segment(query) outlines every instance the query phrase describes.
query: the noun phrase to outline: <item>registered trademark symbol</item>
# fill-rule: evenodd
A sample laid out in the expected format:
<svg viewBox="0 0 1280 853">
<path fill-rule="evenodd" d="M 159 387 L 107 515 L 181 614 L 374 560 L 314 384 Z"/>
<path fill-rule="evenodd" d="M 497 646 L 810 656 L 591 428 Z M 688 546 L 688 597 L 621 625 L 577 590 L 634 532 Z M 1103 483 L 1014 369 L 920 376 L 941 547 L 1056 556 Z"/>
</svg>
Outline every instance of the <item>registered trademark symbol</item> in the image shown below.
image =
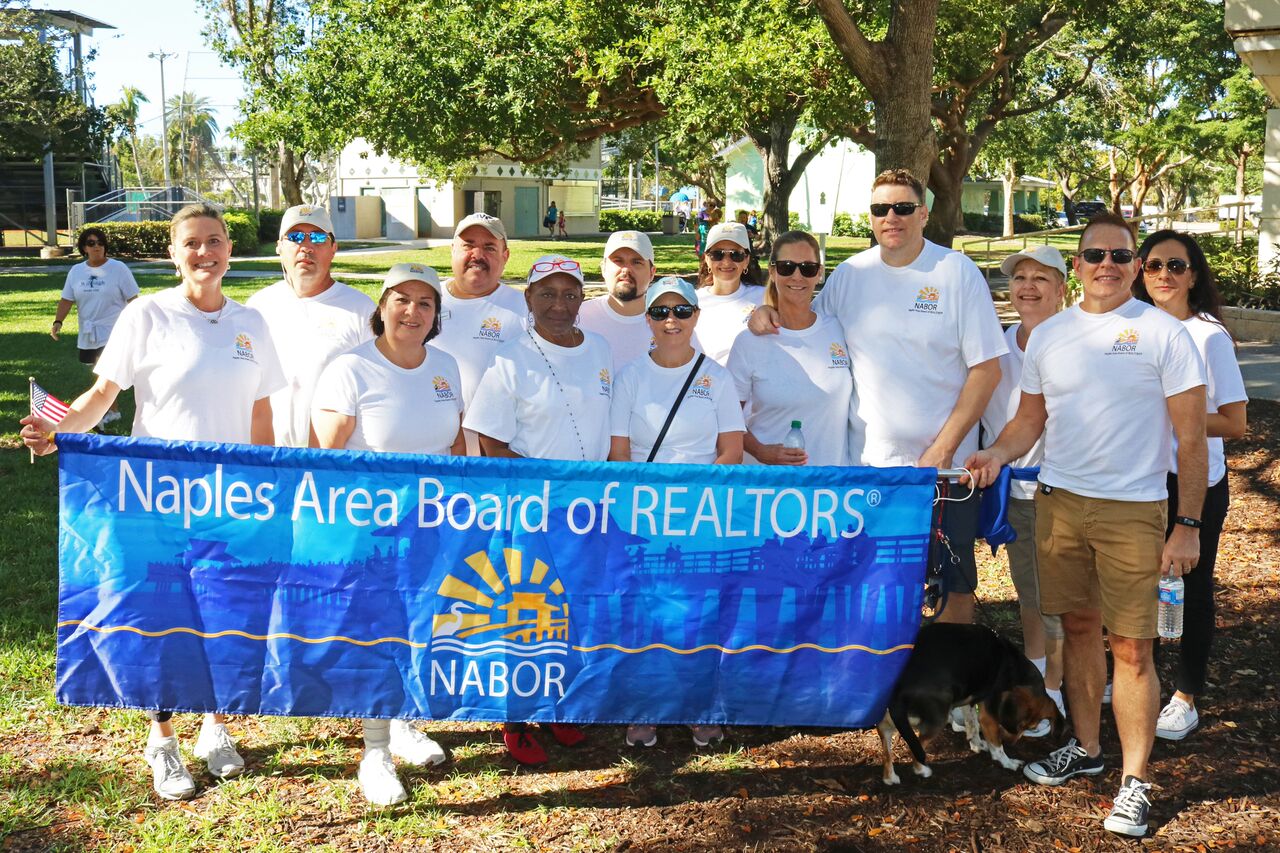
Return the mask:
<svg viewBox="0 0 1280 853">
<path fill-rule="evenodd" d="M 866 499 L 869 506 L 874 507 L 879 505 L 881 501 L 881 493 L 877 490 L 874 489 L 867 493 Z"/>
</svg>

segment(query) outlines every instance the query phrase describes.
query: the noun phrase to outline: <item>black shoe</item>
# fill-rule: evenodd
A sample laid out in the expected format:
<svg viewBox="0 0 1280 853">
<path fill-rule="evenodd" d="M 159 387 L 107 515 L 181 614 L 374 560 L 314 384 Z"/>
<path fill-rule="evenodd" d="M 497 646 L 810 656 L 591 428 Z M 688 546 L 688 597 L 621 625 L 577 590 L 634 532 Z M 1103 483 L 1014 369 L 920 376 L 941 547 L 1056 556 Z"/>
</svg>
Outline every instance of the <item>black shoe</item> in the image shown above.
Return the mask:
<svg viewBox="0 0 1280 853">
<path fill-rule="evenodd" d="M 1147 831 L 1147 818 L 1150 801 L 1148 795 L 1151 785 L 1143 782 L 1134 776 L 1129 775 L 1124 778 L 1121 788 L 1114 800 L 1111 812 L 1104 820 L 1104 828 L 1114 833 L 1135 837 L 1143 837 Z"/>
<path fill-rule="evenodd" d="M 1104 767 L 1101 754 L 1095 757 L 1090 757 L 1074 738 L 1067 745 L 1050 753 L 1049 757 L 1040 761 L 1029 763 L 1024 767 L 1024 775 L 1029 779 L 1042 785 L 1057 786 L 1078 775 L 1097 775 L 1103 772 Z"/>
</svg>

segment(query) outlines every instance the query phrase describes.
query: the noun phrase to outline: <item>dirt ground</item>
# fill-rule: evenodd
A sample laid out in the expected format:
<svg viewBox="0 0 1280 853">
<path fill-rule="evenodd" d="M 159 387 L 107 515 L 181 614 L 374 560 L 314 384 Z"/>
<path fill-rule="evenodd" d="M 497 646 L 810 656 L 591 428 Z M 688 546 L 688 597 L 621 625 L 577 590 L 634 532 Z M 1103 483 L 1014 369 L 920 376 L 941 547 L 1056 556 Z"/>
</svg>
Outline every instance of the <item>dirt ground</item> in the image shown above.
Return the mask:
<svg viewBox="0 0 1280 853">
<path fill-rule="evenodd" d="M 626 749 L 620 728 L 596 727 L 587 745 L 570 750 L 552 746 L 552 763 L 543 772 L 520 769 L 503 755 L 495 727 L 469 724 L 431 727 L 454 752 L 453 765 L 406 774 L 415 799 L 401 809 L 427 808 L 430 821 L 406 819 L 404 812 L 373 818 L 354 793 L 345 807 L 336 807 L 325 786 L 354 787 L 354 764 L 360 745 L 353 726 L 343 721 L 315 721 L 291 748 L 330 741 L 350 759 L 290 772 L 291 762 L 279 759 L 271 790 L 284 817 L 276 822 L 275 844 L 300 850 L 324 844 L 340 849 L 705 851 L 710 850 L 811 851 L 1089 851 L 1134 849 L 1202 851 L 1220 848 L 1280 849 L 1280 759 L 1276 660 L 1280 657 L 1280 549 L 1280 404 L 1257 402 L 1249 405 L 1250 433 L 1230 446 L 1232 503 L 1218 563 L 1218 633 L 1200 729 L 1180 744 L 1158 741 L 1152 757 L 1153 834 L 1144 841 L 1126 841 L 1104 831 L 1100 824 L 1119 782 L 1119 748 L 1110 714 L 1103 718 L 1107 773 L 1050 790 L 968 752 L 961 735 L 943 734 L 931 746 L 933 778 L 918 779 L 902 766 L 903 785 L 888 789 L 880 783 L 876 732 L 738 728 L 722 748 L 695 752 L 685 731 L 667 730 L 654 750 Z M 1017 636 L 1016 610 L 1002 560 L 984 558 L 979 620 Z M 71 814 L 40 832 L 12 836 L 4 847 L 41 850 L 47 844 L 100 845 L 104 836 Z M 251 767 L 292 746 L 253 737 L 257 721 L 240 721 Z M 83 712 L 84 728 L 65 737 L 89 741 L 98 736 L 97 712 Z M 1009 751 L 1018 759 L 1044 755 L 1045 742 L 1024 740 Z M 212 813 L 214 797 L 178 807 L 198 816 Z M 18 748 L 32 758 L 54 747 L 37 739 Z M 1172 655 L 1161 665 L 1167 697 Z M 908 760 L 899 741 L 898 763 Z"/>
</svg>

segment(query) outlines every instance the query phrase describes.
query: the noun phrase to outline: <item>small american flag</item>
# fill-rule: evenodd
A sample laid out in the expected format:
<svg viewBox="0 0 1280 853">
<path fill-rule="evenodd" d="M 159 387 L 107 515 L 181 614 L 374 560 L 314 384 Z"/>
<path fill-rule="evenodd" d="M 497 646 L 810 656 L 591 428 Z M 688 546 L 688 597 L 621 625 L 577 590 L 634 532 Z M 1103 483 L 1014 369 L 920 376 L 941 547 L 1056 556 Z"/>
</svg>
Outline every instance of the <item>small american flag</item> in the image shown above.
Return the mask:
<svg viewBox="0 0 1280 853">
<path fill-rule="evenodd" d="M 43 418 L 55 424 L 60 423 L 69 411 L 69 405 L 49 393 L 32 379 L 30 385 L 31 411 L 33 415 Z"/>
</svg>

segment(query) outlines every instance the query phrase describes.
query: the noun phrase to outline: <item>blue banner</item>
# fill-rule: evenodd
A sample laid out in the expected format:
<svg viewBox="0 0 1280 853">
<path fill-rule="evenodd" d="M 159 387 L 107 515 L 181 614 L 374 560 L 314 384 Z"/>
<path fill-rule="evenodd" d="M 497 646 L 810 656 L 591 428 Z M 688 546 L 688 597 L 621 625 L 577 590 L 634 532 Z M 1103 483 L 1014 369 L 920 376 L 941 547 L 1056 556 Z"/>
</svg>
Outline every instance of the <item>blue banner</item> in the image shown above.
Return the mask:
<svg viewBox="0 0 1280 853">
<path fill-rule="evenodd" d="M 60 582 L 56 696 L 64 704 L 252 714 L 479 720 L 865 726 L 877 722 L 918 631 L 935 470 L 580 463 L 377 454 L 60 435 Z"/>
</svg>

